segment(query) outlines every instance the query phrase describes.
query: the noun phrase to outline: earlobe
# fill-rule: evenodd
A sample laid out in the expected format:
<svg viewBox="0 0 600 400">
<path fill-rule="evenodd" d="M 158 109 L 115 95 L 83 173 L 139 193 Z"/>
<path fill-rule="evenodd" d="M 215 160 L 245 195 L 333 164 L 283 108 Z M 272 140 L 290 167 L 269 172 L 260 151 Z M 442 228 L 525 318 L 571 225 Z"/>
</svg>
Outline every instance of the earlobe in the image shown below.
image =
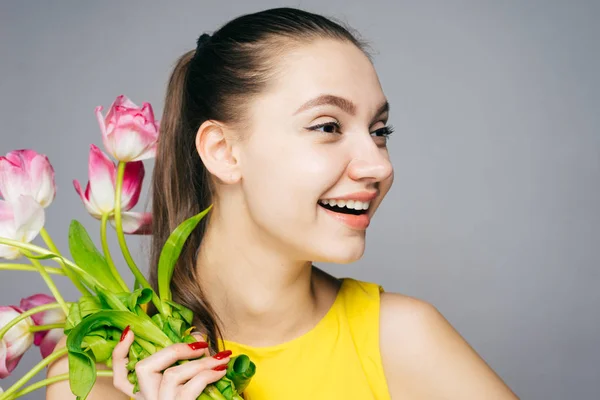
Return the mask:
<svg viewBox="0 0 600 400">
<path fill-rule="evenodd" d="M 195 142 L 196 149 L 204 164 L 208 171 L 223 183 L 228 184 L 233 184 L 238 182 L 240 178 L 239 163 L 233 152 L 232 143 L 226 139 L 226 127 L 214 121 L 206 120 L 200 127 L 197 132 Z"/>
</svg>

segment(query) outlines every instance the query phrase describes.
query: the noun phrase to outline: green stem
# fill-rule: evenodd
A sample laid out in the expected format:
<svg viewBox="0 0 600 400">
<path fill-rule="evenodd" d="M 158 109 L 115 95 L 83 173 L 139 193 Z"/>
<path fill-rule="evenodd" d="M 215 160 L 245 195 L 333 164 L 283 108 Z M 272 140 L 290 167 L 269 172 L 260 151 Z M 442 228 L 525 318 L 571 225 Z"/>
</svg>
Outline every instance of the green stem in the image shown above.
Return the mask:
<svg viewBox="0 0 600 400">
<path fill-rule="evenodd" d="M 29 330 L 29 332 L 37 332 L 49 330 L 51 329 L 62 328 L 64 329 L 65 325 L 65 323 L 54 323 L 56 324 L 39 325 L 31 326 Z"/>
<path fill-rule="evenodd" d="M 23 264 L 0 263 L 0 270 L 12 270 L 27 271 L 38 272 L 38 268 L 24 264 Z M 44 266 L 45 270 L 50 274 L 65 275 L 64 271 L 60 269 L 52 267 Z"/>
<path fill-rule="evenodd" d="M 65 274 L 73 283 L 80 292 L 84 295 L 91 295 L 90 291 L 84 286 L 76 275 L 62 260 L 58 260 L 59 265 L 61 266 Z M 40 235 L 47 246 L 48 246 L 49 250 L 58 255 L 62 255 L 52 240 L 49 234 L 46 229 L 43 227 L 41 228 Z"/>
<path fill-rule="evenodd" d="M 227 400 L 227 399 L 214 385 L 210 384 L 209 383 L 204 390 L 210 397 L 213 400 Z"/>
<path fill-rule="evenodd" d="M 57 359 L 67 354 L 69 350 L 65 347 L 51 354 L 45 358 L 35 366 L 26 374 L 16 382 L 1 395 L 0 396 L 0 400 L 6 400 L 11 399 L 13 394 L 19 389 L 28 381 L 45 367 Z"/>
<path fill-rule="evenodd" d="M 107 226 L 109 214 L 102 214 L 101 225 L 101 237 L 102 247 L 110 270 L 112 274 L 116 280 L 125 292 L 129 292 L 129 289 L 116 268 L 113 260 L 111 256 L 110 251 L 108 244 L 107 237 Z"/>
<path fill-rule="evenodd" d="M 141 272 L 135 263 L 128 249 L 122 225 L 121 206 L 121 195 L 125 170 L 126 162 L 119 161 L 118 165 L 116 185 L 115 196 L 115 213 L 114 215 L 118 241 L 124 257 L 132 273 L 142 287 L 147 288 L 151 288 L 150 284 Z M 154 291 L 153 292 L 152 301 L 158 310 L 162 310 L 162 305 L 160 300 Z"/>
<path fill-rule="evenodd" d="M 69 373 L 65 373 L 48 378 L 37 382 L 23 389 L 15 394 L 11 399 L 12 400 L 22 396 L 30 393 L 45 386 L 62 381 L 69 379 Z M 109 370 L 100 370 L 95 374 L 99 377 L 113 377 L 113 372 Z"/>
<path fill-rule="evenodd" d="M 30 260 L 35 267 L 37 267 L 40 274 L 46 283 L 53 295 L 56 300 L 61 306 L 66 316 L 68 313 L 69 309 L 65 301 L 60 293 L 58 289 L 45 269 L 38 260 L 31 258 Z"/>
<path fill-rule="evenodd" d="M 0 237 L 0 244 L 2 244 L 37 253 L 44 257 L 52 258 L 56 258 L 62 261 L 72 269 L 90 281 L 94 285 L 103 288 L 105 287 L 99 282 L 90 274 L 71 261 L 65 258 L 60 255 L 38 246 L 29 243 L 25 243 L 3 237 Z"/>
<path fill-rule="evenodd" d="M 16 317 L 10 321 L 4 326 L 0 330 L 0 341 L 4 336 L 12 327 L 16 325 L 21 321 L 37 313 L 42 312 L 48 310 L 60 308 L 63 307 L 57 303 L 51 303 L 32 308 L 22 313 L 17 317 Z"/>
</svg>

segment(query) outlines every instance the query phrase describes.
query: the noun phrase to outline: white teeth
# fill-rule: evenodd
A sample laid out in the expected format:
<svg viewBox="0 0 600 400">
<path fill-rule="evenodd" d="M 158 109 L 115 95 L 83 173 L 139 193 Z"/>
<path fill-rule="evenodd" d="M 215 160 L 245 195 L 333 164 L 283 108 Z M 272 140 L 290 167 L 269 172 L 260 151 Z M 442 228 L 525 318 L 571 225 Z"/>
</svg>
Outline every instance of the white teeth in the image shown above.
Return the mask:
<svg viewBox="0 0 600 400">
<path fill-rule="evenodd" d="M 360 210 L 366 210 L 369 208 L 370 202 L 363 202 L 355 200 L 343 200 L 327 199 L 319 200 L 320 203 L 327 205 L 341 207 L 345 207 L 349 209 Z"/>
</svg>

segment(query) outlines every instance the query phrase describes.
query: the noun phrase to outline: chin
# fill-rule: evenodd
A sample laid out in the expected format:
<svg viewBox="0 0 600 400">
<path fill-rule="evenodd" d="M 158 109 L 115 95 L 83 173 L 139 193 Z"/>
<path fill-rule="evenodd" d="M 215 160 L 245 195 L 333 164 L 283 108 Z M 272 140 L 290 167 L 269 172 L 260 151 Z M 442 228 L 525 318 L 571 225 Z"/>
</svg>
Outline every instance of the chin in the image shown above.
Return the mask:
<svg viewBox="0 0 600 400">
<path fill-rule="evenodd" d="M 365 242 L 364 239 L 360 241 L 348 240 L 341 244 L 339 243 L 332 243 L 325 248 L 321 247 L 319 252 L 313 259 L 314 262 L 320 262 L 342 264 L 348 264 L 357 261 L 363 256 L 365 248 Z"/>
</svg>

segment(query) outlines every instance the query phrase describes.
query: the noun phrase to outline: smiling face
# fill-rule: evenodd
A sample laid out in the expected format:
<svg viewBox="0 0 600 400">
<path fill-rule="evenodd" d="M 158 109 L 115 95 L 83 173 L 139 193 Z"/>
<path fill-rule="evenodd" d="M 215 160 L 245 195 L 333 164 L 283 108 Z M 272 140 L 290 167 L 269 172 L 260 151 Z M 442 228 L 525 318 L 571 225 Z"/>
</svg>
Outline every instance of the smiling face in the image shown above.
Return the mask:
<svg viewBox="0 0 600 400">
<path fill-rule="evenodd" d="M 249 106 L 249 131 L 243 133 L 244 140 L 239 143 L 240 185 L 244 207 L 253 226 L 253 234 L 261 236 L 297 260 L 344 263 L 354 261 L 363 255 L 365 242 L 365 231 L 373 214 L 392 184 L 393 172 L 386 145 L 388 106 L 373 65 L 361 50 L 351 43 L 333 40 L 318 40 L 289 51 L 277 67 L 277 77 Z"/>
</svg>

